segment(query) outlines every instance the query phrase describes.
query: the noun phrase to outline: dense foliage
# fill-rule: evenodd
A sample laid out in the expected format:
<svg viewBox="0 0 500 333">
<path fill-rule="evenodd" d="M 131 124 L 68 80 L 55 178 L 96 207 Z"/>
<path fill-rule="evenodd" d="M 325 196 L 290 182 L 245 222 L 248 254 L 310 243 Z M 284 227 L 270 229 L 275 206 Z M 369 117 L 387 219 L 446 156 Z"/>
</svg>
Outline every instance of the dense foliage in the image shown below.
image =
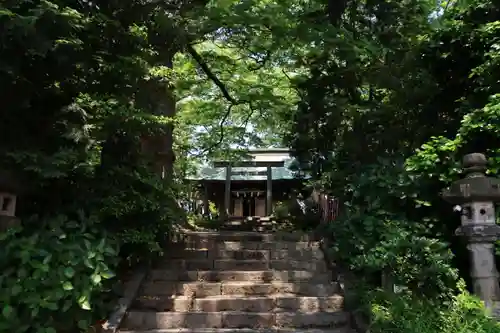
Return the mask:
<svg viewBox="0 0 500 333">
<path fill-rule="evenodd" d="M 360 3 L 348 2 L 342 20 L 322 29 L 323 50 L 309 55 L 310 72 L 295 81 L 301 97 L 297 110 L 292 116 L 287 140 L 306 169 L 314 175 L 314 186 L 340 198 L 343 204 L 342 215 L 328 226 L 334 242 L 332 254 L 344 268 L 356 272 L 369 290 L 381 285 L 381 272 L 391 272 L 393 283 L 406 288 L 412 296 L 407 303 L 401 295 L 389 307 L 392 312 L 401 306 L 439 308 L 455 297 L 457 277 L 469 280 L 468 254 L 464 243 L 452 235 L 459 224 L 459 217 L 439 196 L 441 189 L 460 176 L 460 160 L 464 153 L 485 152 L 491 158 L 490 173 L 498 172 L 498 81 L 494 73 L 498 73 L 498 4 L 492 1 L 480 1 L 443 3 L 440 8 L 430 1 L 368 1 Z M 438 326 L 418 329 L 417 324 L 427 321 L 437 326 L 439 320 L 423 313 L 421 318 L 414 318 L 413 327 L 375 327 L 378 331 L 416 332 L 433 332 Z M 477 329 L 454 327 L 459 331 L 473 332 Z"/>
<path fill-rule="evenodd" d="M 416 0 L 317 0 L 131 1 L 7 0 L 0 3 L 0 95 L 2 102 L 0 129 L 0 170 L 14 171 L 23 185 L 17 212 L 24 227 L 1 234 L 0 289 L 2 308 L 0 332 L 62 332 L 83 329 L 103 316 L 116 269 L 133 263 L 146 262 L 159 255 L 175 224 L 187 221 L 178 203 L 192 201 L 198 189 L 184 179 L 210 157 L 238 158 L 248 146 L 270 146 L 285 142 L 312 176 L 311 185 L 342 200 L 342 213 L 325 231 L 335 240 L 332 253 L 340 266 L 363 278 L 363 287 L 372 291 L 380 285 L 380 272 L 391 272 L 394 283 L 406 287 L 405 293 L 394 295 L 365 292 L 374 320 L 374 332 L 434 332 L 439 327 L 461 332 L 495 331 L 477 303 L 456 285 L 459 278 L 469 279 L 465 244 L 452 236 L 460 220 L 439 196 L 441 189 L 460 176 L 459 163 L 464 152 L 485 152 L 490 158 L 490 172 L 495 175 L 500 168 L 500 113 L 498 25 L 500 6 L 492 0 L 452 1 Z M 300 213 L 283 208 L 281 214 L 303 230 L 316 215 L 298 219 Z M 459 318 L 458 313 L 467 310 L 472 316 Z"/>
<path fill-rule="evenodd" d="M 500 326 L 497 322 L 486 316 L 481 303 L 477 298 L 473 297 L 459 285 L 460 293 L 452 297 L 450 302 L 444 304 L 430 303 L 416 298 L 409 295 L 389 295 L 386 293 L 377 292 L 368 294 L 369 298 L 368 303 L 372 305 L 373 320 L 371 330 L 375 332 L 427 333 L 450 332 L 470 333 L 475 332 L 488 332 L 495 333 L 500 331 Z"/>
<path fill-rule="evenodd" d="M 112 294 L 113 277 L 117 271 L 139 262 L 148 262 L 160 253 L 173 224 L 182 221 L 182 212 L 177 205 L 172 176 L 172 118 L 176 107 L 165 102 L 169 97 L 171 60 L 180 46 L 171 38 L 181 26 L 180 17 L 168 18 L 182 9 L 186 16 L 198 7 L 191 3 L 165 2 L 152 6 L 140 1 L 127 2 L 33 1 L 4 1 L 0 6 L 1 51 L 0 56 L 0 95 L 3 101 L 0 129 L 2 136 L 0 145 L 1 169 L 13 171 L 22 185 L 16 214 L 22 221 L 23 228 L 2 235 L 0 290 L 3 308 L 0 332 L 73 332 L 84 329 L 105 317 L 116 296 Z"/>
<path fill-rule="evenodd" d="M 95 323 L 95 316 L 106 314 L 111 303 L 103 296 L 103 292 L 111 290 L 112 286 L 108 281 L 115 275 L 112 269 L 117 263 L 117 240 L 107 235 L 97 235 L 95 231 L 96 225 L 88 219 L 68 220 L 62 216 L 54 219 L 34 233 L 23 230 L 12 229 L 1 235 L 0 241 L 3 250 L 0 256 L 0 265 L 4 270 L 1 275 L 2 291 L 0 298 L 3 306 L 0 331 L 9 332 L 18 332 L 35 331 L 40 332 L 71 331 L 76 323 L 83 331 Z M 71 320 L 65 319 L 69 316 Z"/>
</svg>

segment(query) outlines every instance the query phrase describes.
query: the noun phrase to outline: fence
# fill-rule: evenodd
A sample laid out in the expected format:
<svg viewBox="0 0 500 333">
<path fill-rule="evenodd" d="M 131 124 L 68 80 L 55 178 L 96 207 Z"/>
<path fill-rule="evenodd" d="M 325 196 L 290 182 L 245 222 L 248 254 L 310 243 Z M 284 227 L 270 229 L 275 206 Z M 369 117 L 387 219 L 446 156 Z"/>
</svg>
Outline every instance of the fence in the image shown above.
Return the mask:
<svg viewBox="0 0 500 333">
<path fill-rule="evenodd" d="M 331 221 L 336 219 L 338 215 L 339 207 L 339 199 L 325 194 L 319 194 L 317 198 L 317 204 L 321 214 L 321 220 L 323 223 Z"/>
</svg>

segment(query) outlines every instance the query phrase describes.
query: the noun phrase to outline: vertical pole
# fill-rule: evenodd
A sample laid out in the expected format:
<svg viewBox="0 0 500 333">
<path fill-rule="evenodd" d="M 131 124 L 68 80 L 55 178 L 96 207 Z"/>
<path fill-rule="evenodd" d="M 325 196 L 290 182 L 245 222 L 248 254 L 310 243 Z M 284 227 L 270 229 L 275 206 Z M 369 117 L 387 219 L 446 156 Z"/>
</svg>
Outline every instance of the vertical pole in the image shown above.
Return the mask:
<svg viewBox="0 0 500 333">
<path fill-rule="evenodd" d="M 230 216 L 231 192 L 231 166 L 229 163 L 226 167 L 226 173 L 225 190 L 224 211 L 225 216 L 226 218 Z"/>
<path fill-rule="evenodd" d="M 267 166 L 267 173 L 266 200 L 266 215 L 271 217 L 272 213 L 272 170 L 271 166 Z"/>
<path fill-rule="evenodd" d="M 203 200 L 204 210 L 203 215 L 208 216 L 210 212 L 209 207 L 209 195 L 208 182 L 206 181 L 204 182 L 203 183 L 204 191 L 204 195 Z"/>
</svg>

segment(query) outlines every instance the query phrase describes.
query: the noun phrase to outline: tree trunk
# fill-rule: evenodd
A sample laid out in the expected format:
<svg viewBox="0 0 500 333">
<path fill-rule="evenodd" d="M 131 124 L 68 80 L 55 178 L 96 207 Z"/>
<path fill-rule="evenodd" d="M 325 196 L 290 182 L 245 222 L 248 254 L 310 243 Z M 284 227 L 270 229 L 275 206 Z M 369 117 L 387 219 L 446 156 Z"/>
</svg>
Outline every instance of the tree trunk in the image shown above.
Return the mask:
<svg viewBox="0 0 500 333">
<path fill-rule="evenodd" d="M 164 179 L 171 180 L 173 175 L 173 164 L 175 160 L 175 155 L 173 149 L 173 122 L 176 112 L 176 104 L 174 88 L 170 82 L 165 82 L 152 79 L 143 82 L 141 91 L 138 92 L 138 104 L 143 108 L 150 111 L 154 115 L 166 117 L 173 120 L 164 126 L 164 134 L 147 136 L 142 138 L 142 152 L 153 161 L 153 170 Z M 165 56 L 161 65 L 169 68 L 173 68 L 173 58 L 176 52 L 172 52 Z"/>
</svg>

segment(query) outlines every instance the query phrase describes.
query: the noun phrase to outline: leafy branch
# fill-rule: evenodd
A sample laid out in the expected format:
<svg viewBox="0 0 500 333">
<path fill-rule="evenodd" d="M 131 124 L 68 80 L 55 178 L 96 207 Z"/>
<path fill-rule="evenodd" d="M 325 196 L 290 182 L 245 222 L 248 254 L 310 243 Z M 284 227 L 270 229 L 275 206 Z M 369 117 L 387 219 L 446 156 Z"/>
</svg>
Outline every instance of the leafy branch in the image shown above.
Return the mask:
<svg viewBox="0 0 500 333">
<path fill-rule="evenodd" d="M 195 50 L 192 44 L 187 44 L 186 49 L 187 51 L 200 67 L 207 77 L 217 86 L 224 97 L 230 104 L 228 106 L 222 118 L 219 123 L 219 129 L 220 135 L 218 140 L 207 148 L 203 150 L 200 154 L 205 154 L 211 151 L 222 143 L 224 139 L 224 126 L 231 113 L 233 107 L 240 105 L 247 104 L 251 111 L 247 117 L 245 121 L 245 128 L 254 110 L 253 104 L 250 100 L 244 99 L 239 100 L 235 98 L 230 94 L 229 90 L 226 86 L 217 76 L 210 68 L 207 63 L 203 60 L 202 56 Z"/>
</svg>

